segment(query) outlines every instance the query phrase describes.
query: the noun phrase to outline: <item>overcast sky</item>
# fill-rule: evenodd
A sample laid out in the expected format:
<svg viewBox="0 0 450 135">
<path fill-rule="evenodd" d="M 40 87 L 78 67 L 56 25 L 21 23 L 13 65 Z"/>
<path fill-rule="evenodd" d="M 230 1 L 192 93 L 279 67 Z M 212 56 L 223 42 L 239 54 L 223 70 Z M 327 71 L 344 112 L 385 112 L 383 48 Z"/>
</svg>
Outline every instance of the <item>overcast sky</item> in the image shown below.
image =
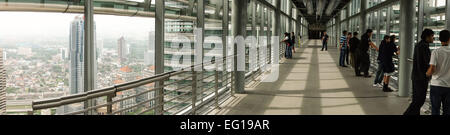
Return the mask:
<svg viewBox="0 0 450 135">
<path fill-rule="evenodd" d="M 2 18 L 0 22 L 0 40 L 6 40 L 8 39 L 38 37 L 43 38 L 69 38 L 70 24 L 73 19 L 77 16 L 82 16 L 81 14 L 55 13 L 22 12 L 21 12 L 0 12 L 0 18 Z M 127 37 L 133 37 L 137 39 L 148 39 L 148 33 L 154 29 L 154 18 L 129 17 L 106 15 L 95 15 L 94 19 L 96 23 L 97 35 L 98 38 L 114 38 L 123 35 Z"/>
</svg>

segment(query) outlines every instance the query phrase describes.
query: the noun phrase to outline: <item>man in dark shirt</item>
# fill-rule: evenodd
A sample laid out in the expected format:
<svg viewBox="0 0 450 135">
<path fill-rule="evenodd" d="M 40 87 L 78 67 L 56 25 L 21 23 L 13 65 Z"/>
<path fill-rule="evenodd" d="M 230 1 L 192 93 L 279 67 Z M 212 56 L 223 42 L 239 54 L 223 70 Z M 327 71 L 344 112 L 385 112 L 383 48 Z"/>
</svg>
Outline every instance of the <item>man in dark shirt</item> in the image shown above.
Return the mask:
<svg viewBox="0 0 450 135">
<path fill-rule="evenodd" d="M 359 68 L 359 64 L 357 58 L 358 58 L 357 55 L 357 50 L 359 49 L 357 49 L 360 44 L 360 40 L 357 38 L 358 34 L 357 32 L 354 32 L 352 37 L 349 42 L 350 48 L 351 62 L 350 62 L 352 65 L 355 71 L 355 75 L 360 76 Z"/>
<path fill-rule="evenodd" d="M 321 51 L 324 51 L 324 48 L 326 52 L 327 50 L 327 46 L 328 38 L 329 38 L 326 31 L 325 33 L 324 31 L 322 38 L 323 46 Z"/>
<path fill-rule="evenodd" d="M 361 43 L 359 47 L 358 48 L 360 53 L 359 53 L 360 67 L 360 71 L 363 72 L 364 72 L 364 77 L 368 78 L 372 77 L 369 74 L 370 62 L 370 58 L 368 53 L 369 47 L 375 48 L 378 52 L 378 49 L 374 43 L 372 42 L 370 38 L 372 37 L 373 31 L 372 29 L 368 29 L 365 34 L 361 37 Z"/>
<path fill-rule="evenodd" d="M 382 61 L 384 46 L 385 46 L 391 42 L 390 39 L 391 38 L 387 35 L 385 35 L 379 46 L 379 50 L 377 60 L 378 64 L 378 68 L 377 69 L 373 86 L 376 87 L 381 87 L 384 86 L 380 83 L 383 81 L 384 74 L 383 70 L 384 70 Z"/>
<path fill-rule="evenodd" d="M 424 103 L 425 102 L 428 85 L 430 79 L 431 78 L 427 77 L 426 73 L 429 67 L 429 64 L 431 56 L 431 52 L 429 48 L 429 43 L 432 43 L 434 40 L 434 33 L 433 31 L 429 29 L 425 29 L 422 33 L 421 37 L 421 41 L 414 47 L 413 64 L 412 77 L 412 82 L 413 92 L 412 101 L 410 105 L 406 111 L 405 111 L 404 115 L 420 115 L 420 110 Z"/>
</svg>

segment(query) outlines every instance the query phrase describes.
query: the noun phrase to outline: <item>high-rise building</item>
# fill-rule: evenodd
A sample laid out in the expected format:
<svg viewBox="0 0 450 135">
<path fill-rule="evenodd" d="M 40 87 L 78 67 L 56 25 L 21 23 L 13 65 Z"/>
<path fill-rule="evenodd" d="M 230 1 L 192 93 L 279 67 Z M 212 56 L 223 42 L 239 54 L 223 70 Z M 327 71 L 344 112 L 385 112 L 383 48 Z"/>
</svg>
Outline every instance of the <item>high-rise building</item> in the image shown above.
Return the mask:
<svg viewBox="0 0 450 135">
<path fill-rule="evenodd" d="M 70 33 L 70 44 L 69 48 L 70 66 L 70 75 L 69 82 L 70 90 L 70 94 L 74 94 L 84 92 L 83 81 L 84 81 L 83 77 L 84 71 L 84 18 L 82 17 L 77 16 L 71 24 Z M 94 75 L 97 71 L 97 62 L 94 62 Z M 95 52 L 96 56 L 94 56 L 97 61 L 98 57 L 99 56 Z M 97 48 L 95 46 L 93 51 L 97 52 Z M 94 44 L 95 42 L 95 36 L 96 34 L 94 34 Z M 94 26 L 94 33 L 95 33 L 95 24 Z M 96 80 L 96 78 L 93 79 Z M 95 80 L 94 83 L 96 82 Z"/>
<path fill-rule="evenodd" d="M 69 82 L 70 94 L 74 94 L 78 93 L 83 92 L 83 86 L 84 58 L 84 53 L 83 55 L 84 49 L 84 19 L 78 16 L 72 21 L 70 31 L 70 44 L 69 49 L 70 65 L 69 70 L 70 68 L 70 75 Z"/>
<path fill-rule="evenodd" d="M 101 63 L 101 59 L 103 55 L 103 51 L 104 45 L 103 39 L 100 39 L 98 40 L 96 46 L 97 44 L 97 48 L 95 49 L 97 49 L 96 53 L 98 60 L 99 63 Z"/>
<path fill-rule="evenodd" d="M 119 60 L 121 64 L 125 62 L 126 61 L 126 57 L 127 53 L 128 52 L 125 38 L 122 35 L 118 40 L 118 50 Z"/>
<path fill-rule="evenodd" d="M 0 48 L 0 115 L 6 113 L 6 74 L 4 69 L 3 60 L 3 49 Z"/>
<path fill-rule="evenodd" d="M 67 48 L 61 48 L 60 51 L 61 55 L 61 59 L 64 60 L 66 60 L 68 57 Z"/>
<path fill-rule="evenodd" d="M 131 43 L 133 44 L 130 44 L 129 49 L 129 56 L 127 56 L 131 59 L 136 60 L 143 60 L 144 58 L 145 53 L 146 53 L 145 49 L 146 49 L 144 45 L 140 45 L 135 43 Z"/>
<path fill-rule="evenodd" d="M 75 94 L 84 92 L 84 80 L 83 76 L 85 71 L 84 66 L 84 28 L 84 17 L 77 16 L 71 23 L 70 29 L 70 33 L 69 48 L 68 50 L 70 63 L 69 70 L 70 74 L 69 79 L 69 94 Z M 61 114 L 70 112 L 82 109 L 84 105 L 69 105 L 61 107 L 57 110 L 57 114 Z M 94 51 L 97 52 L 98 48 L 97 49 L 96 44 L 95 23 L 94 26 Z M 94 74 L 98 73 L 97 72 L 97 62 L 94 62 Z M 95 74 L 94 79 L 94 85 L 96 89 L 97 76 Z M 95 54 L 95 61 L 98 61 L 98 57 L 97 53 L 93 53 Z"/>
<path fill-rule="evenodd" d="M 144 64 L 147 65 L 155 65 L 154 59 L 155 53 L 155 46 L 154 35 L 151 31 L 149 34 L 149 39 L 147 44 L 148 44 L 145 50 L 144 55 Z"/>
</svg>

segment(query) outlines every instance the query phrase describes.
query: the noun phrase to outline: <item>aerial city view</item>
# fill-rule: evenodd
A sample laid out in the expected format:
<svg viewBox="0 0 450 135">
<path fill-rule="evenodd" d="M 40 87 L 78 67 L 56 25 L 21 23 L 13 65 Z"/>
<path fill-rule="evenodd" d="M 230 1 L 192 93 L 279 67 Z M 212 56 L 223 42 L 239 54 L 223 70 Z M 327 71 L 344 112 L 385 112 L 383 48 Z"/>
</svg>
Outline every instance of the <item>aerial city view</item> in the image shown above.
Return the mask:
<svg viewBox="0 0 450 135">
<path fill-rule="evenodd" d="M 36 21 L 36 25 L 40 25 L 45 28 L 36 28 L 33 26 L 21 26 L 13 25 L 4 29 L 13 31 L 18 33 L 8 33 L 2 32 L 0 38 L 0 48 L 2 48 L 3 67 L 5 71 L 6 85 L 6 102 L 12 106 L 7 106 L 7 109 L 12 111 L 16 110 L 27 109 L 24 102 L 30 102 L 33 100 L 60 97 L 66 95 L 81 93 L 82 88 L 83 46 L 83 16 L 79 14 L 37 13 L 19 13 L 17 12 L 7 13 L 1 12 L 0 16 L 12 19 L 8 21 L 2 21 L 2 24 L 6 24 L 24 21 Z M 97 22 L 97 31 L 103 30 L 103 32 L 96 32 L 96 50 L 97 68 L 96 88 L 102 88 L 154 75 L 154 52 L 149 41 L 150 25 L 145 29 L 141 30 L 131 29 L 118 30 L 103 28 L 98 24 L 114 20 L 126 20 L 129 18 L 125 17 L 105 16 L 100 16 Z M 128 20 L 129 21 L 139 25 L 143 23 L 152 23 L 153 19 L 138 19 Z M 116 21 L 113 25 L 123 25 L 128 21 Z M 20 38 L 13 35 L 24 33 Z M 46 18 L 46 20 L 36 20 L 39 18 Z M 142 35 L 136 37 L 136 32 Z M 113 34 L 103 34 L 105 33 L 115 33 Z"/>
</svg>

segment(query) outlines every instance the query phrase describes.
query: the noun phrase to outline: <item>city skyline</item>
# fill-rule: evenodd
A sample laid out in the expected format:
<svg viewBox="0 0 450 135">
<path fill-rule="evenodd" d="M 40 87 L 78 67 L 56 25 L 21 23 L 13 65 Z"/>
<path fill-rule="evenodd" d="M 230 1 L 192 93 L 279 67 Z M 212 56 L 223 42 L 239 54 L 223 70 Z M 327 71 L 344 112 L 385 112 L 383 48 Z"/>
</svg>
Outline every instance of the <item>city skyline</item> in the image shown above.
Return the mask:
<svg viewBox="0 0 450 135">
<path fill-rule="evenodd" d="M 62 13 L 42 13 L 20 12 L 0 12 L 0 17 L 9 19 L 0 21 L 0 30 L 5 31 L 0 33 L 0 47 L 2 47 L 11 44 L 24 44 L 38 41 L 42 41 L 42 42 L 55 40 L 69 42 L 69 38 L 67 38 L 70 32 L 69 29 L 71 21 L 77 16 L 83 15 L 82 14 Z M 154 30 L 154 18 L 130 17 L 107 15 L 94 15 L 94 18 L 97 25 L 97 39 L 116 39 L 121 36 L 125 36 L 127 38 L 135 40 L 147 40 L 148 36 L 148 32 Z M 34 22 L 31 26 L 29 22 Z"/>
</svg>

